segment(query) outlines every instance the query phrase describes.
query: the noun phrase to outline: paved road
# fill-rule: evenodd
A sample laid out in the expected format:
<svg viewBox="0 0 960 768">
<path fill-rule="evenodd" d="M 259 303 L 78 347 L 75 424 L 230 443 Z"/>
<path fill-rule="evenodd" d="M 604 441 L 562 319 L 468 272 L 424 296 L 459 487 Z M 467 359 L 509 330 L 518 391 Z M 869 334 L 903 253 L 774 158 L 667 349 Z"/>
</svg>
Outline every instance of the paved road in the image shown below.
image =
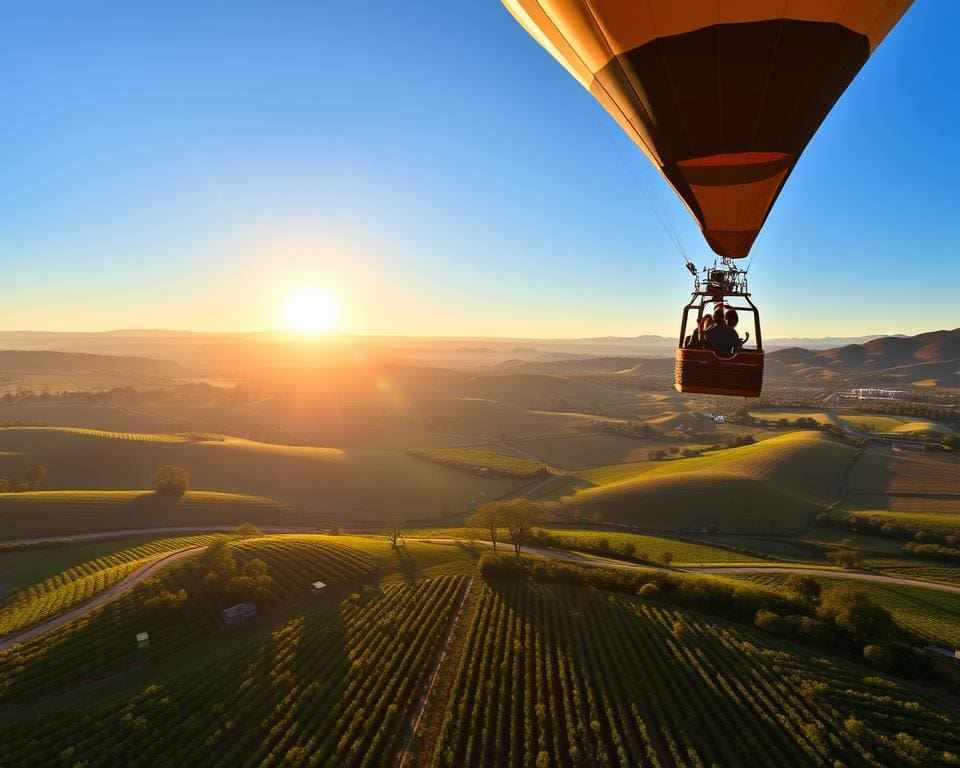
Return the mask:
<svg viewBox="0 0 960 768">
<path fill-rule="evenodd" d="M 137 568 L 117 584 L 68 611 L 0 641 L 0 652 L 14 645 L 31 640 L 48 631 L 58 627 L 115 599 L 144 580 L 152 576 L 175 560 L 193 553 L 204 547 L 196 546 L 161 556 Z"/>
<path fill-rule="evenodd" d="M 767 566 L 732 566 L 724 567 L 684 568 L 689 573 L 702 573 L 718 575 L 728 574 L 779 573 L 807 575 L 817 577 L 854 580 L 912 587 L 960 594 L 960 586 L 956 585 L 855 571 L 815 569 L 811 568 Z"/>
<path fill-rule="evenodd" d="M 960 585 L 956 585 L 863 572 L 826 568 L 813 568 L 759 565 L 755 566 L 723 566 L 668 568 L 654 564 L 638 564 L 597 556 L 587 556 L 568 551 L 531 547 L 523 547 L 521 552 L 580 564 L 623 569 L 653 569 L 679 571 L 692 574 L 731 575 L 774 573 L 795 574 L 826 578 L 844 579 L 912 587 L 960 594 Z M 465 544 L 467 540 L 437 538 L 417 539 L 407 538 L 411 540 L 444 544 Z M 475 540 L 475 544 L 491 547 L 491 542 Z M 499 545 L 507 550 L 512 550 L 512 544 Z"/>
</svg>

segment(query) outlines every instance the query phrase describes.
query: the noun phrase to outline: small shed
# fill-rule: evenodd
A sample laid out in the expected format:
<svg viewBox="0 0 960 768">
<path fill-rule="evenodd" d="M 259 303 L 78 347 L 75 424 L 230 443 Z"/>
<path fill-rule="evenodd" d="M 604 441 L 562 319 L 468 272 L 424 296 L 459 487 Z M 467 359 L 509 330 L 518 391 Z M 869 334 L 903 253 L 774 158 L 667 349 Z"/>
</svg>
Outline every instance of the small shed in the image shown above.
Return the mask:
<svg viewBox="0 0 960 768">
<path fill-rule="evenodd" d="M 222 611 L 223 620 L 227 628 L 231 629 L 239 627 L 253 620 L 256 617 L 257 611 L 255 604 L 245 602 L 227 608 Z"/>
<path fill-rule="evenodd" d="M 317 581 L 312 584 L 311 589 L 311 595 L 317 596 L 325 593 L 327 589 L 327 584 L 321 581 Z"/>
<path fill-rule="evenodd" d="M 139 649 L 145 649 L 150 647 L 150 643 L 149 636 L 148 632 L 141 632 L 136 634 L 136 638 L 137 644 Z"/>
</svg>

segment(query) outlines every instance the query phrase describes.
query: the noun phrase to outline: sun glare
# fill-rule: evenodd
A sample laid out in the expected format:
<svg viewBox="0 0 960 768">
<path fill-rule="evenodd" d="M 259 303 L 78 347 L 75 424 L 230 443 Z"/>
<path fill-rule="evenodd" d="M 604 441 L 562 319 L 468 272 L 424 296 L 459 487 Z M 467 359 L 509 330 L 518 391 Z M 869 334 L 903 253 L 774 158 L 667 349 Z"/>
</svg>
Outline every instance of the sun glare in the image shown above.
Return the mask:
<svg viewBox="0 0 960 768">
<path fill-rule="evenodd" d="M 329 294 L 317 289 L 300 289 L 291 294 L 284 300 L 281 311 L 283 328 L 288 331 L 305 334 L 315 334 L 329 332 L 335 329 L 338 316 L 336 303 Z"/>
</svg>

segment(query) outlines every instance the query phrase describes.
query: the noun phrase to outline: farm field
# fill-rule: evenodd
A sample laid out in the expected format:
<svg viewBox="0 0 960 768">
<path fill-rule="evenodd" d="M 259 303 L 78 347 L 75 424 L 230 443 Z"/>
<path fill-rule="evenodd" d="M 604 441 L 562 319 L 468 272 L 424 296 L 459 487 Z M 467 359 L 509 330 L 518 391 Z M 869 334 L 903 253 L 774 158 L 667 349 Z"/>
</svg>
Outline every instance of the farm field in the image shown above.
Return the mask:
<svg viewBox="0 0 960 768">
<path fill-rule="evenodd" d="M 174 526 L 235 525 L 248 521 L 256 524 L 309 525 L 313 521 L 284 505 L 268 499 L 237 494 L 190 491 L 180 499 L 163 497 L 149 491 L 38 491 L 12 494 L 0 494 L 0 531 L 5 539 L 37 538 L 104 531 Z"/>
<path fill-rule="evenodd" d="M 466 580 L 456 576 L 383 587 L 373 592 L 311 610 L 288 621 L 254 646 L 193 672 L 154 683 L 90 706 L 81 719 L 72 708 L 50 711 L 35 717 L 5 718 L 0 726 L 0 761 L 5 765 L 61 766 L 65 753 L 76 763 L 144 765 L 162 753 L 166 765 L 193 765 L 202 742 L 209 766 L 288 765 L 294 762 L 358 766 L 390 764 L 427 672 L 428 665 Z"/>
<path fill-rule="evenodd" d="M 22 588 L 0 605 L 0 637 L 17 632 L 70 609 L 118 583 L 138 567 L 160 556 L 192 547 L 204 546 L 211 541 L 212 536 L 190 536 L 156 540 L 146 544 L 117 552 L 80 564 L 37 583 Z"/>
<path fill-rule="evenodd" d="M 960 524 L 960 455 L 931 452 L 923 455 L 895 453 L 886 447 L 872 446 L 852 466 L 848 480 L 848 493 L 841 511 L 880 517 L 938 529 L 951 534 Z"/>
<path fill-rule="evenodd" d="M 584 515 L 599 514 L 606 520 L 645 527 L 688 532 L 718 524 L 723 532 L 762 533 L 790 532 L 808 527 L 817 513 L 835 499 L 842 471 L 854 450 L 847 445 L 815 432 L 800 431 L 785 434 L 751 445 L 719 451 L 698 457 L 622 467 L 599 468 L 576 474 L 584 486 L 561 500 L 568 509 L 580 509 Z"/>
<path fill-rule="evenodd" d="M 889 447 L 871 445 L 851 468 L 849 479 L 849 491 L 851 495 L 868 494 L 895 494 L 906 496 L 917 494 L 960 494 L 960 455 L 940 452 L 930 452 L 921 455 L 892 452 Z"/>
<path fill-rule="evenodd" d="M 855 587 L 867 593 L 872 600 L 888 610 L 899 625 L 915 633 L 929 642 L 960 649 L 960 600 L 956 594 L 923 589 L 915 587 L 864 582 L 857 582 Z M 775 588 L 784 588 L 787 577 L 782 574 L 758 574 L 737 577 Z M 848 582 L 818 577 L 817 581 L 825 587 Z"/>
<path fill-rule="evenodd" d="M 238 601 L 215 597 L 205 583 L 200 554 L 185 557 L 111 602 L 36 638 L 0 651 L 0 703 L 21 700 L 110 675 L 134 661 L 146 663 L 175 654 L 218 629 L 219 610 Z M 259 601 L 262 608 L 277 608 L 308 597 L 310 585 L 318 579 L 332 585 L 352 582 L 372 573 L 380 563 L 375 556 L 324 537 L 267 537 L 235 541 L 228 546 L 240 566 L 254 559 L 264 562 L 271 581 Z M 158 622 L 149 611 L 149 599 L 186 589 L 186 598 L 174 617 Z M 146 651 L 138 649 L 133 641 L 135 634 L 149 628 L 152 646 Z"/>
<path fill-rule="evenodd" d="M 421 449 L 409 451 L 409 455 L 422 460 L 459 469 L 476 474 L 491 474 L 509 478 L 530 479 L 551 474 L 551 468 L 542 462 L 520 456 L 511 455 L 491 450 L 471 448 L 438 448 L 436 449 Z"/>
<path fill-rule="evenodd" d="M 926 562 L 893 559 L 869 561 L 870 567 L 887 575 L 896 576 L 912 579 L 918 579 L 936 582 L 960 585 L 960 567 L 945 565 L 932 565 Z"/>
<path fill-rule="evenodd" d="M 497 498 L 521 486 L 523 480 L 471 476 L 454 469 L 418 460 L 399 451 L 305 447 L 266 444 L 237 438 L 196 442 L 130 441 L 107 439 L 70 430 L 9 428 L 0 430 L 0 477 L 18 477 L 29 464 L 41 463 L 49 470 L 44 487 L 56 490 L 108 490 L 145 488 L 156 468 L 167 463 L 188 469 L 193 487 L 219 492 L 265 497 L 339 522 L 384 520 L 387 509 L 409 517 L 439 516 L 446 512 L 455 513 L 466 509 L 475 495 Z"/>
<path fill-rule="evenodd" d="M 824 765 L 840 759 L 846 764 L 902 764 L 921 751 L 927 764 L 943 764 L 960 739 L 957 722 L 949 713 L 949 704 L 907 684 L 878 676 L 867 668 L 830 660 L 733 625 L 631 598 L 581 588 L 495 581 L 476 587 L 482 590 L 431 763 L 438 766 L 550 765 Z"/>
</svg>

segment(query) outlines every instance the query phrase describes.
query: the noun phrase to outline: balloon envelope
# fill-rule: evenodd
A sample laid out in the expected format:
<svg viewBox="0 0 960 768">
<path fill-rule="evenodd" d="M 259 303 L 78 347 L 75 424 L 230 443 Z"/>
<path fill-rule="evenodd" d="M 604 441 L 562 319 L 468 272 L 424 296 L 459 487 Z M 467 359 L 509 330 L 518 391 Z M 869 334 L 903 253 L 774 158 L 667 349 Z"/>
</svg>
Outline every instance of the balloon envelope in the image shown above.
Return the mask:
<svg viewBox="0 0 960 768">
<path fill-rule="evenodd" d="M 720 256 L 739 259 L 747 255 L 796 161 L 834 104 L 882 40 L 908 8 L 913 0 L 502 0 L 518 21 L 596 97 L 676 190 L 698 222 L 709 245 Z"/>
</svg>

